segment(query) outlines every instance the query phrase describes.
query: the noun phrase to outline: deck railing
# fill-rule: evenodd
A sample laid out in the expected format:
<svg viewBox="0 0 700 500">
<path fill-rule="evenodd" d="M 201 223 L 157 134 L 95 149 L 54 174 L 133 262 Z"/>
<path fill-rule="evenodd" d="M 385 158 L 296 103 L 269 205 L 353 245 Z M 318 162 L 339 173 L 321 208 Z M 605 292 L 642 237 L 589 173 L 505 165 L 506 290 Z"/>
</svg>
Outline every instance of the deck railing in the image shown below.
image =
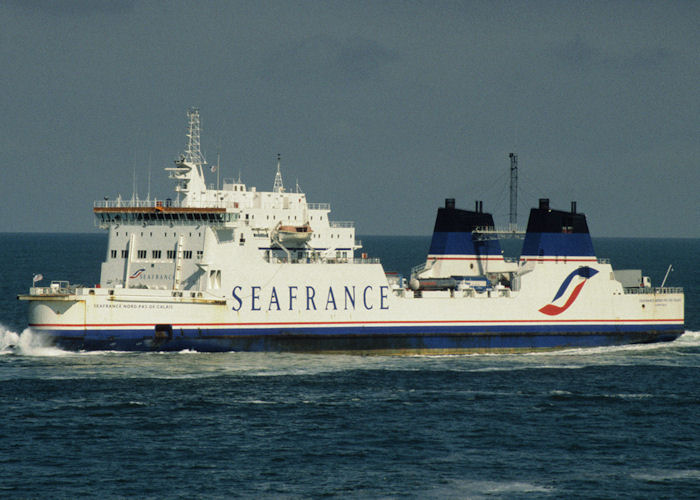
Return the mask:
<svg viewBox="0 0 700 500">
<path fill-rule="evenodd" d="M 624 287 L 624 294 L 679 294 L 683 293 L 683 287 Z"/>
<path fill-rule="evenodd" d="M 45 295 L 49 296 L 64 295 L 70 295 L 76 293 L 77 288 L 83 288 L 83 285 L 70 284 L 68 281 L 52 281 L 49 287 L 39 287 L 35 286 L 30 288 L 30 295 Z"/>
<path fill-rule="evenodd" d="M 330 221 L 330 224 L 329 222 L 331 228 L 353 228 L 354 226 L 354 221 Z"/>
<path fill-rule="evenodd" d="M 232 209 L 239 208 L 240 202 L 216 200 L 190 200 L 185 204 L 179 201 L 170 199 L 160 200 L 156 199 L 150 200 L 133 200 L 118 199 L 114 200 L 98 200 L 94 202 L 94 208 L 188 208 L 221 208 Z"/>
</svg>

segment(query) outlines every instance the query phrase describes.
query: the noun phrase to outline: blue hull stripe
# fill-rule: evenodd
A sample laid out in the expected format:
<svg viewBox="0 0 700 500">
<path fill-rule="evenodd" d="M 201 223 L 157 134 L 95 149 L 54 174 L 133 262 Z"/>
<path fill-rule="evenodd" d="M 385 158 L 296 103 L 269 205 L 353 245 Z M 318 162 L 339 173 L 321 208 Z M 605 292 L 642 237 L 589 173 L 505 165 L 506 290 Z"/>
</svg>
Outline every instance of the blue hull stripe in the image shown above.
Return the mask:
<svg viewBox="0 0 700 500">
<path fill-rule="evenodd" d="M 466 326 L 429 325 L 409 327 L 404 326 L 253 328 L 173 328 L 171 332 L 155 334 L 153 329 L 86 329 L 63 330 L 37 329 L 46 334 L 59 346 L 72 349 L 100 350 L 105 349 L 128 350 L 175 350 L 190 349 L 205 351 L 367 351 L 489 350 L 532 349 L 586 346 L 587 347 L 668 341 L 673 340 L 683 333 L 683 327 L 679 325 L 640 324 L 628 325 L 591 324 L 587 325 L 558 325 Z"/>
</svg>

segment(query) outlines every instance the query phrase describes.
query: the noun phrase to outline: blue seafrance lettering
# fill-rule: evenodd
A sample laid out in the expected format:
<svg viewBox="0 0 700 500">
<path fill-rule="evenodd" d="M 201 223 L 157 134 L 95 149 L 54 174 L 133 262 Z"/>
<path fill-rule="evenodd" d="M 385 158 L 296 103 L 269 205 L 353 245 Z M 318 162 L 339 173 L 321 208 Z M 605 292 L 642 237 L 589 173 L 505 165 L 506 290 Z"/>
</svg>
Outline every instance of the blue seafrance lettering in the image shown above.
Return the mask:
<svg viewBox="0 0 700 500">
<path fill-rule="evenodd" d="M 350 292 L 349 288 L 346 286 L 344 287 L 345 291 L 345 296 L 344 309 L 348 311 L 348 300 L 349 298 L 353 311 L 355 308 L 355 286 L 352 286 L 352 295 Z"/>
<path fill-rule="evenodd" d="M 388 296 L 388 286 L 381 286 L 380 289 L 380 309 L 389 309 L 389 305 L 384 302 L 387 300 Z"/>
<path fill-rule="evenodd" d="M 316 310 L 315 302 L 314 301 L 315 293 L 315 289 L 311 286 L 306 286 L 306 310 L 310 310 L 309 303 L 313 308 L 313 310 Z"/>
<path fill-rule="evenodd" d="M 260 310 L 260 306 L 256 303 L 259 298 L 259 293 L 262 287 L 258 286 L 252 286 L 251 289 L 252 294 L 251 301 L 251 310 L 254 311 L 258 311 Z"/>
<path fill-rule="evenodd" d="M 250 286 L 250 295 L 243 293 L 243 286 L 237 285 L 232 288 L 231 297 L 231 309 L 238 312 L 243 308 L 244 300 L 250 300 L 249 305 L 251 311 L 261 311 L 267 306 L 267 311 L 282 311 L 282 306 L 280 299 L 280 294 L 275 286 L 271 287 L 268 298 L 267 291 L 263 291 L 263 287 L 255 285 Z M 368 285 L 362 288 L 361 307 L 368 311 L 373 310 L 377 307 L 382 310 L 389 310 L 389 286 L 378 286 Z M 299 286 L 288 286 L 289 294 L 289 311 L 305 308 L 306 312 L 319 310 L 316 301 L 317 291 L 315 287 L 307 285 L 305 289 L 305 297 L 298 297 Z M 343 298 L 345 310 L 356 310 L 356 285 L 344 286 Z M 336 291 L 329 285 L 325 303 L 325 310 L 338 310 L 338 303 L 336 299 Z M 377 298 L 375 288 L 380 290 Z M 300 304 L 299 300 L 305 300 L 305 304 Z M 379 301 L 375 302 L 378 297 Z"/>
<path fill-rule="evenodd" d="M 296 292 L 299 288 L 296 286 L 289 286 L 289 309 L 290 311 L 294 309 L 294 301 L 297 297 Z"/>
<path fill-rule="evenodd" d="M 367 294 L 368 290 L 372 290 L 373 287 L 371 285 L 367 285 L 369 286 L 366 286 L 363 292 L 363 300 L 365 309 L 369 310 L 373 309 L 373 306 L 369 306 L 367 303 Z"/>
<path fill-rule="evenodd" d="M 332 304 L 333 308 L 333 310 L 337 310 L 337 308 L 333 292 L 332 287 L 329 287 L 327 302 L 325 309 L 325 310 L 329 310 L 329 305 Z"/>
<path fill-rule="evenodd" d="M 242 301 L 240 297 L 238 296 L 237 292 L 241 292 L 242 288 L 241 286 L 235 286 L 232 291 L 232 299 L 236 302 L 232 305 L 232 309 L 235 311 L 239 311 L 241 309 L 242 305 Z"/>
<path fill-rule="evenodd" d="M 268 308 L 268 311 L 272 310 L 273 304 L 276 305 L 276 310 L 279 311 L 281 310 L 276 290 L 277 289 L 273 286 L 272 288 L 270 300 Z"/>
</svg>

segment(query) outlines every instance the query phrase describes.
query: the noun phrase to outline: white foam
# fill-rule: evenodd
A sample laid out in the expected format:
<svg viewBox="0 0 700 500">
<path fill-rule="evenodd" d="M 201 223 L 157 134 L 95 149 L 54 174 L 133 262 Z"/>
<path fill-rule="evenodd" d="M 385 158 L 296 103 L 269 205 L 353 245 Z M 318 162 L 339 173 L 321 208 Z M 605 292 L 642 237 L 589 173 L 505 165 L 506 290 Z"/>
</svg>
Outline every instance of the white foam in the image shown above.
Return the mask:
<svg viewBox="0 0 700 500">
<path fill-rule="evenodd" d="M 567 349 L 547 351 L 537 351 L 525 353 L 526 356 L 586 356 L 606 354 L 621 352 L 635 352 L 662 351 L 670 348 L 700 346 L 700 332 L 686 331 L 679 337 L 671 342 L 660 342 L 640 344 L 628 344 L 613 346 L 585 347 L 576 347 Z"/>
<path fill-rule="evenodd" d="M 549 495 L 557 493 L 555 489 L 547 486 L 539 485 L 524 481 L 499 481 L 477 480 L 452 480 L 447 485 L 432 490 L 428 492 L 428 496 L 434 496 L 450 498 L 474 498 L 472 499 L 499 497 L 505 495 L 517 495 L 526 494 Z"/>
<path fill-rule="evenodd" d="M 34 332 L 31 328 L 27 328 L 19 334 L 8 329 L 0 325 L 0 354 L 15 354 L 29 356 L 61 356 L 71 354 L 49 344 L 45 337 Z"/>
<path fill-rule="evenodd" d="M 17 345 L 18 347 L 20 335 L 15 332 L 11 331 L 0 325 L 0 354 L 13 354 Z"/>
<path fill-rule="evenodd" d="M 700 346 L 700 331 L 686 331 L 677 339 L 671 343 L 672 345 L 689 346 Z"/>
<path fill-rule="evenodd" d="M 700 480 L 700 470 L 693 469 L 683 470 L 667 470 L 653 469 L 648 471 L 631 474 L 632 478 L 648 482 L 660 482 L 683 481 L 691 480 L 696 481 Z"/>
</svg>

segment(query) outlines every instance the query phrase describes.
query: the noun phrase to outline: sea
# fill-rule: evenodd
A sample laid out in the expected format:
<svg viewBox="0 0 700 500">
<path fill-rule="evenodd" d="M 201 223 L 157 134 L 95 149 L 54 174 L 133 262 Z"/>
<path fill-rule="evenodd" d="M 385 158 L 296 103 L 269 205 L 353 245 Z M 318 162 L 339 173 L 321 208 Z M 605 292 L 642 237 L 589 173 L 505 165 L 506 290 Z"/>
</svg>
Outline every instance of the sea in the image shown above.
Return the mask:
<svg viewBox="0 0 700 500">
<path fill-rule="evenodd" d="M 660 286 L 670 265 L 666 285 L 684 287 L 686 295 L 686 333 L 672 343 L 534 353 L 396 357 L 259 353 L 194 353 L 67 352 L 42 344 L 26 326 L 26 305 L 15 297 L 29 289 L 34 274 L 41 273 L 46 283 L 57 279 L 86 284 L 97 283 L 107 241 L 104 234 L 5 234 L 0 234 L 0 442 L 0 498 L 441 498 L 700 498 L 700 265 L 700 239 L 593 239 L 598 257 L 610 257 L 614 268 L 642 268 Z M 381 257 L 387 269 L 405 273 L 425 258 L 430 238 L 364 236 L 362 252 Z M 517 252 L 517 242 L 505 242 L 506 251 Z"/>
</svg>

